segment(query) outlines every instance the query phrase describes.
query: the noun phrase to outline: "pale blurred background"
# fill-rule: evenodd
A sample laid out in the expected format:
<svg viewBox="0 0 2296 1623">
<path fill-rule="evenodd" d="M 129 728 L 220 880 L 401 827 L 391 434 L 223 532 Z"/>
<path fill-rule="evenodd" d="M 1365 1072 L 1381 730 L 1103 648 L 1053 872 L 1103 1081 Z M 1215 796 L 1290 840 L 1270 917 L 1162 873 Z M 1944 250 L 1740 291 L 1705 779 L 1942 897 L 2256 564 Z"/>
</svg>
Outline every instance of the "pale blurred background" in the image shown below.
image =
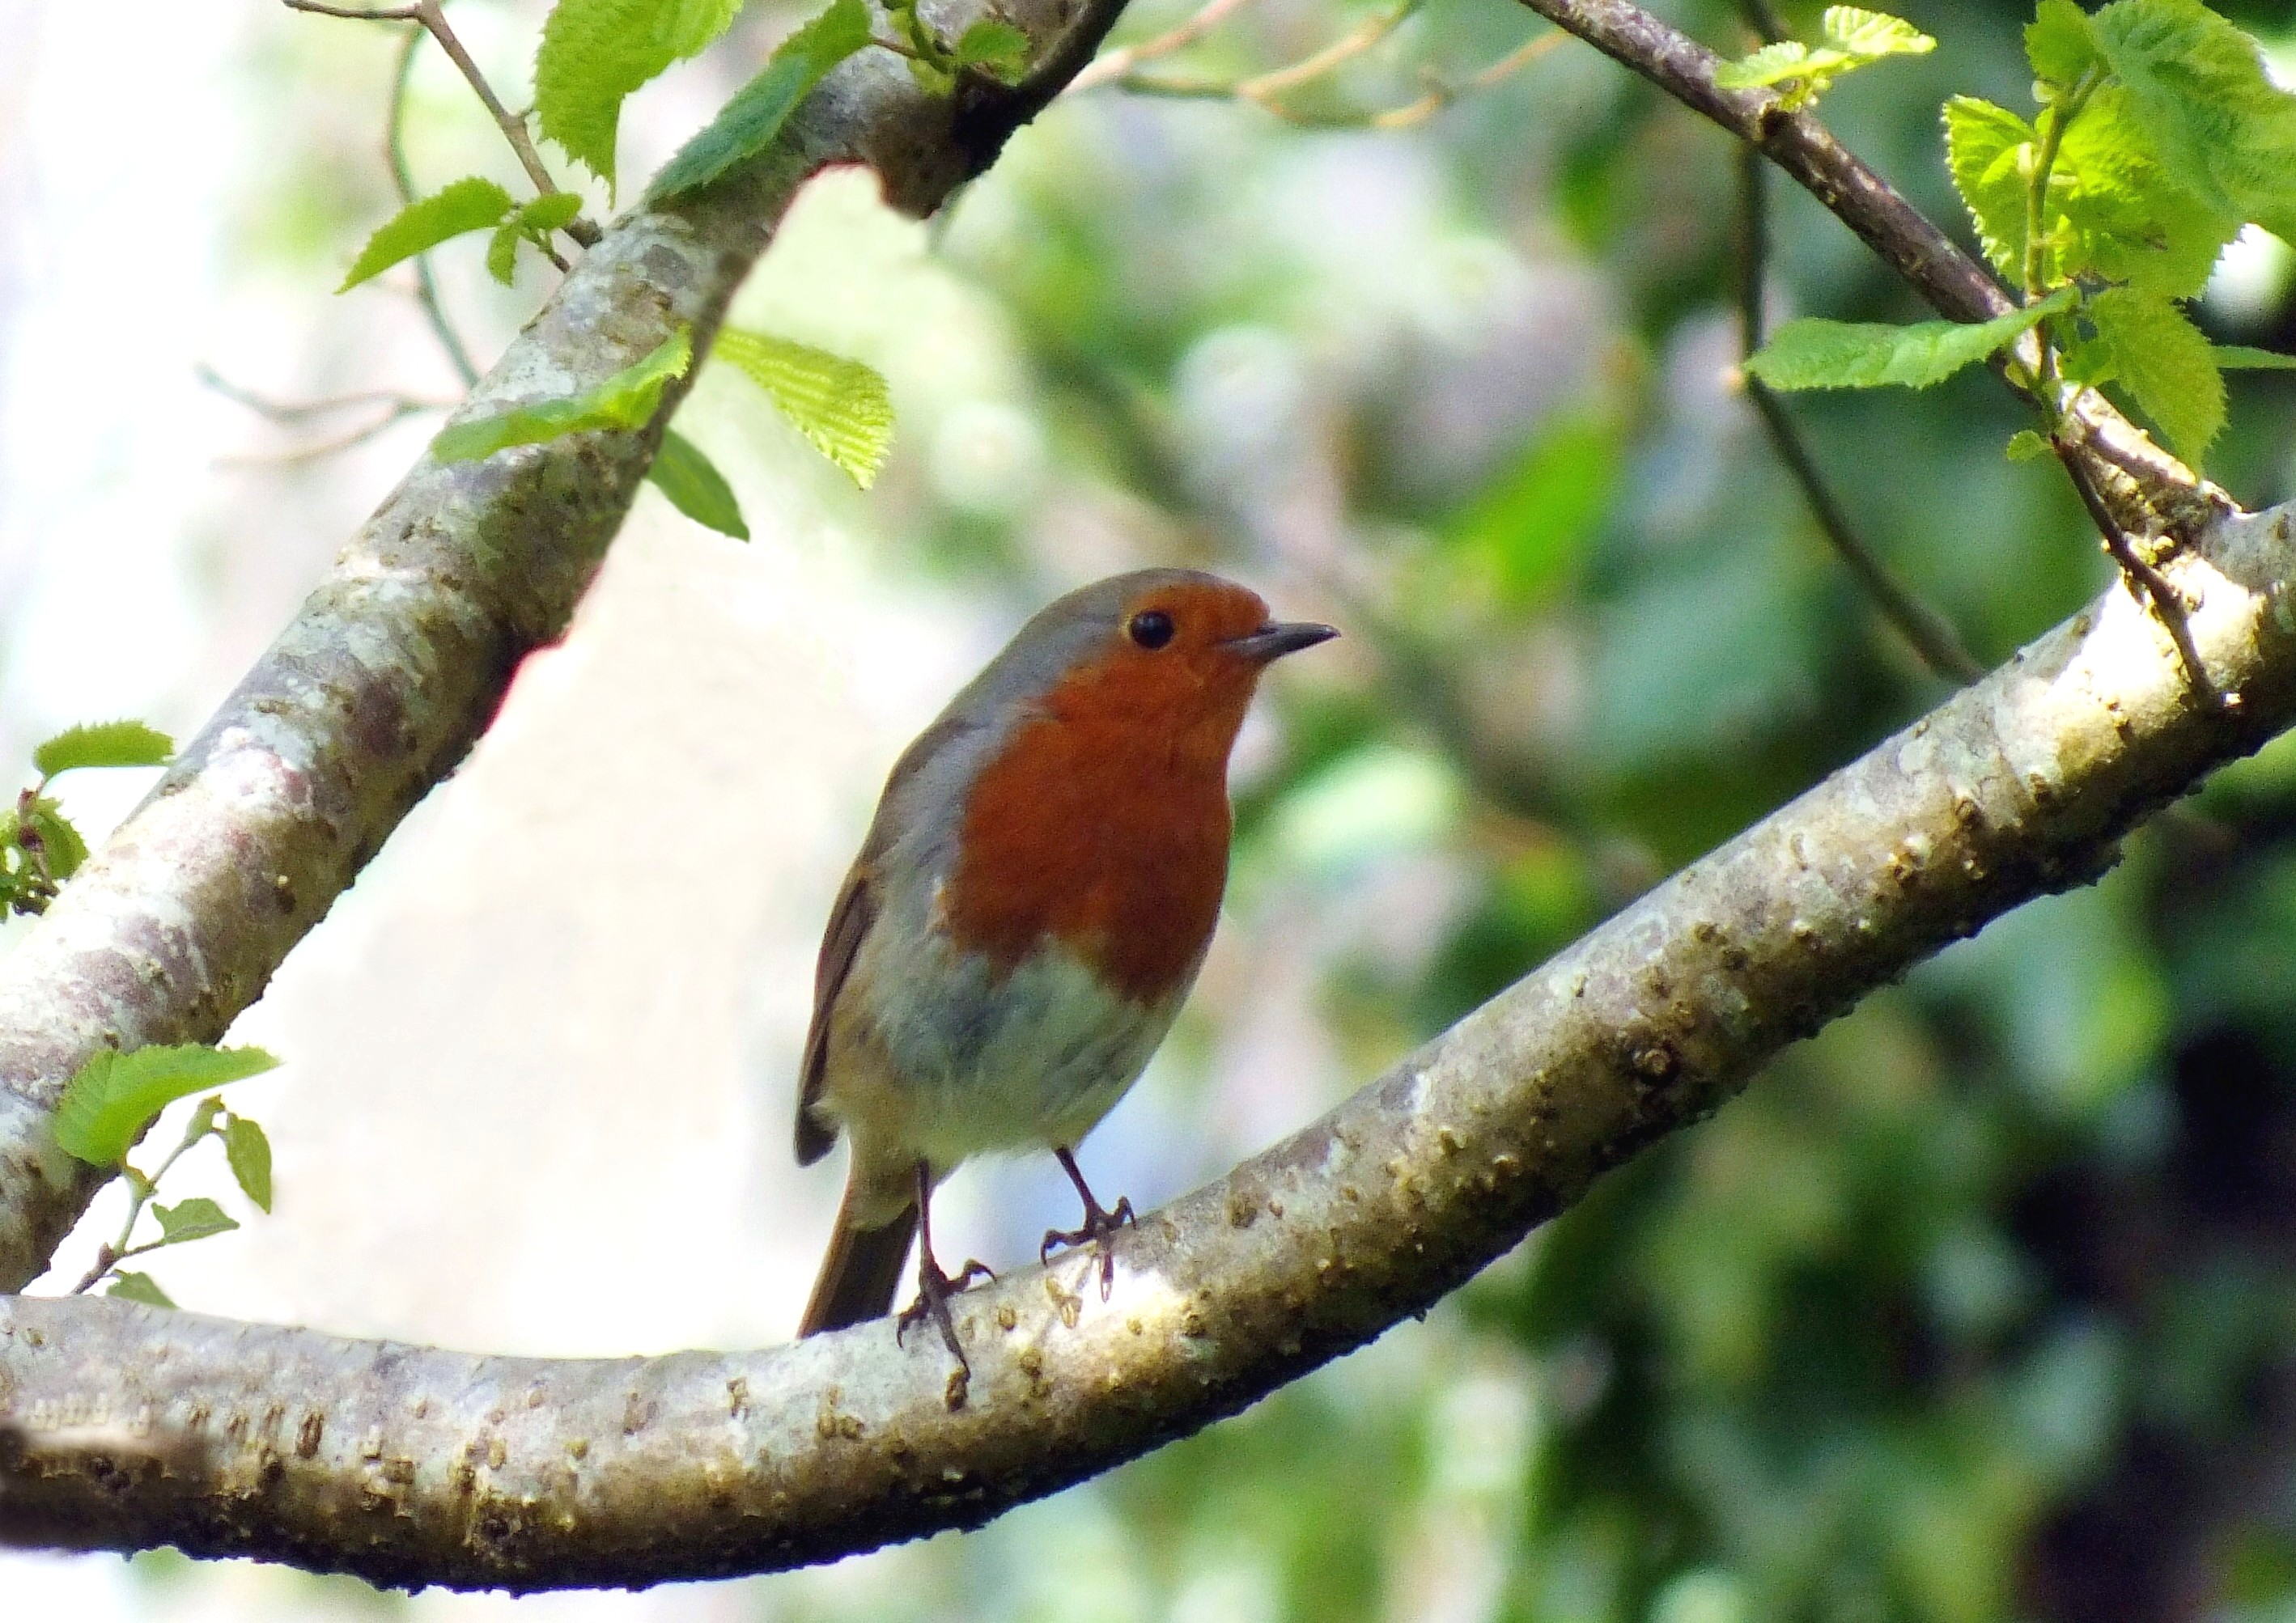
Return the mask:
<svg viewBox="0 0 2296 1623">
<path fill-rule="evenodd" d="M 1211 562 L 1349 637 L 1283 672 L 1238 749 L 1239 859 L 1221 936 L 1175 1040 L 1082 1156 L 1097 1188 L 1151 1207 L 1286 1132 L 1660 874 L 1938 696 L 1843 584 L 1728 389 L 1728 149 L 1573 46 L 1407 130 L 1303 130 L 1246 105 L 1095 94 L 1060 104 L 932 226 L 890 216 L 858 175 L 818 184 L 739 301 L 736 320 L 869 360 L 892 381 L 898 440 L 877 488 L 858 494 L 734 377 L 707 371 L 678 423 L 733 479 L 755 537 L 735 544 L 644 494 L 565 644 L 531 659 L 473 758 L 420 808 L 234 1031 L 287 1062 L 231 1094 L 277 1145 L 277 1212 L 149 1266 L 187 1307 L 483 1350 L 577 1355 L 772 1344 L 795 1322 L 839 1179 L 790 1160 L 791 1083 L 820 922 L 893 755 L 1029 611 L 1065 587 L 1137 563 Z M 1611 1619 L 2296 1618 L 2296 1446 L 2281 1411 L 2296 1105 L 2284 922 L 2296 917 L 2296 781 L 2284 750 L 2211 803 L 2236 840 L 2205 870 L 2149 845 L 2106 886 L 2031 911 L 1880 999 L 1438 1312 L 1213 1433 L 985 1529 L 796 1575 L 635 1594 L 398 1597 L 250 1564 L 0 1553 L 0 1615 L 98 1619 Z M 132 714 L 187 736 L 275 633 L 437 422 L 419 415 L 348 450 L 301 455 L 361 421 L 283 427 L 200 380 L 291 403 L 378 389 L 444 402 L 456 383 L 398 274 L 338 299 L 329 290 L 393 200 L 379 148 L 397 32 L 242 1 L 0 0 L 0 762 L 70 722 Z M 2010 408 L 1979 381 L 1808 413 L 1881 543 L 1991 659 L 2071 608 L 2102 577 L 2067 494 L 1997 454 Z M 1958 87 L 2016 97 L 2013 12 L 1964 0 L 1913 12 L 1948 45 L 1829 103 L 1849 136 L 1948 219 L 1934 149 L 1937 99 Z M 1300 106 L 1357 119 L 1498 58 L 1538 29 L 1497 0 L 1442 0 Z M 936 1208 L 945 1256 L 1018 1263 L 1072 1199 L 1050 1162 L 968 1168 Z M 643 91 L 624 114 L 627 196 L 800 15 L 756 9 L 724 46 Z M 1775 305 L 1908 316 L 1902 294 L 1822 217 L 1783 202 Z M 441 58 L 422 54 L 409 148 L 422 185 L 517 169 Z M 1185 65 L 1226 76 L 1300 57 L 1369 14 L 1349 0 L 1262 0 Z M 469 242 L 434 256 L 447 307 L 483 365 L 547 291 L 545 267 L 496 288 Z M 2262 239 L 2231 259 L 2208 308 L 2221 334 L 2290 348 L 2286 251 Z M 2243 383 L 2220 474 L 2254 501 L 2285 492 L 2289 394 Z M 461 0 L 451 16 L 511 104 L 521 103 L 544 0 Z M 67 806 L 94 833 L 127 812 L 150 774 L 67 779 Z M 37 1291 L 67 1288 L 119 1210 L 107 1196 Z M 2141 1216 L 2153 1250 L 2112 1250 L 2085 1205 Z M 208 1151 L 169 1182 L 243 1208 Z M 2131 1577 L 2088 1553 L 2133 1517 Z M 2174 1403 L 2146 1408 L 2137 1371 L 2180 1371 Z M 1158 3 L 1128 26 L 1142 37 L 1186 14 Z M 1685 19 L 1727 43 L 1727 10 Z"/>
</svg>

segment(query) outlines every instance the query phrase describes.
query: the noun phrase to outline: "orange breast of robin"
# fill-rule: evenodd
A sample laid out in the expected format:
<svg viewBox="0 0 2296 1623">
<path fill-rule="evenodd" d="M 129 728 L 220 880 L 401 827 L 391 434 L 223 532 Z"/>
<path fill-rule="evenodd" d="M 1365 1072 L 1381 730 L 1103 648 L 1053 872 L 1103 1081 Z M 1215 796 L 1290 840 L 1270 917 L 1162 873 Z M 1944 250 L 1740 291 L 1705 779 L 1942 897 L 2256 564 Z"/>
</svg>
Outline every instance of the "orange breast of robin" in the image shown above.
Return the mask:
<svg viewBox="0 0 2296 1623">
<path fill-rule="evenodd" d="M 958 862 L 945 899 L 953 939 L 1009 971 L 1050 938 L 1078 955 L 1110 988 L 1143 1004 L 1158 1001 L 1186 981 L 1214 928 L 1225 885 L 1231 824 L 1226 780 L 1227 756 L 1257 679 L 1257 668 L 1219 648 L 1218 640 L 1252 629 L 1263 611 L 1257 598 L 1241 593 L 1177 605 L 1190 645 L 1151 652 L 1119 642 L 1065 676 L 973 782 L 962 820 Z"/>
</svg>

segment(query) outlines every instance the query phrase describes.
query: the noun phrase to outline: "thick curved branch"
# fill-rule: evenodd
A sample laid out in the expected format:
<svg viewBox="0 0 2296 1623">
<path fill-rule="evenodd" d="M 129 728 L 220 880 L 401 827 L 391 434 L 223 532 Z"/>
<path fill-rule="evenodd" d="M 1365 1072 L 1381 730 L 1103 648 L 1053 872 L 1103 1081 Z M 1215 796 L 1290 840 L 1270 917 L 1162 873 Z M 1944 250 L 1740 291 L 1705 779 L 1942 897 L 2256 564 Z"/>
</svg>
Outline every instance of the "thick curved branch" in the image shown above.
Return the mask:
<svg viewBox="0 0 2296 1623">
<path fill-rule="evenodd" d="M 812 1562 L 985 1519 L 1214 1421 L 1427 1307 L 1651 1141 L 1712 1112 L 1768 1057 L 1945 943 L 2034 897 L 2092 879 L 2129 825 L 2296 717 L 2296 623 L 2283 584 L 2296 569 L 2296 509 L 2218 521 L 2168 567 L 2196 607 L 2187 625 L 2218 691 L 2242 696 L 2230 715 L 2194 699 L 2169 637 L 2122 585 L 1980 683 L 1655 890 L 1304 1131 L 1123 1234 L 1112 1299 L 1088 1287 L 1089 1256 L 1021 1272 L 957 1299 L 973 1371 L 967 1395 L 931 1337 L 899 1347 L 884 1322 L 765 1352 L 599 1362 L 490 1358 L 225 1322 L 89 1298 L 0 1301 L 0 1533 L 22 1542 L 266 1556 L 389 1582 L 534 1588 L 720 1576 Z"/>
<path fill-rule="evenodd" d="M 1730 92 L 1715 85 L 1714 70 L 1721 60 L 1710 50 L 1627 0 L 1521 0 L 1529 8 L 1596 47 L 1715 124 L 1755 146 L 1833 213 L 1943 316 L 1970 323 L 2009 312 L 2017 302 L 1987 270 L 1878 175 L 1850 153 L 1812 114 L 1784 108 L 1775 91 Z M 2069 414 L 2078 429 L 2076 451 L 2100 480 L 2124 475 L 2135 481 L 2147 504 L 2179 532 L 2195 531 L 2234 508 L 2227 498 L 2152 441 L 2094 389 L 2080 391 Z"/>
<path fill-rule="evenodd" d="M 179 758 L 160 785 L 0 965 L 0 1289 L 15 1290 L 37 1275 L 102 1179 L 54 1148 L 47 1116 L 64 1083 L 97 1047 L 217 1040 L 414 804 L 454 766 L 488 721 L 524 652 L 559 635 L 634 497 L 681 385 L 644 432 L 586 432 L 471 463 L 442 464 L 426 455 L 352 541 L 296 619 Z M 952 97 L 930 96 L 891 55 L 867 51 L 828 78 L 767 152 L 704 194 L 627 215 L 584 259 L 465 402 L 464 417 L 585 389 L 648 353 L 682 325 L 702 348 L 800 184 L 832 163 L 871 164 L 895 205 L 922 214 L 993 160 L 1005 137 L 1082 64 L 1121 10 L 1122 0 L 1008 0 L 1002 11 L 1045 44 L 1045 67 L 1015 91 L 968 79 Z"/>
</svg>

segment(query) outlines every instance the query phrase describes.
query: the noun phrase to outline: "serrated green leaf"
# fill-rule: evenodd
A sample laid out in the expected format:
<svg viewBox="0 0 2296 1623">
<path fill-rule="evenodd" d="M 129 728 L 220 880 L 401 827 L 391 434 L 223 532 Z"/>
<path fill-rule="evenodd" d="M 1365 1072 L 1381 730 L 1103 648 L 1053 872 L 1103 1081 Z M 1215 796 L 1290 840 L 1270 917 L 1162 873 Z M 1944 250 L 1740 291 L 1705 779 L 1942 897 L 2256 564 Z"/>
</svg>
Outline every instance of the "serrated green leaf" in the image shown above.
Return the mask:
<svg viewBox="0 0 2296 1623">
<path fill-rule="evenodd" d="M 56 1109 L 52 1130 L 59 1145 L 76 1158 L 101 1167 L 116 1167 L 149 1123 L 173 1100 L 272 1070 L 279 1062 L 263 1050 L 252 1047 L 218 1048 L 198 1045 L 146 1046 L 126 1053 L 105 1048 L 88 1060 L 68 1084 Z"/>
<path fill-rule="evenodd" d="M 539 401 L 496 414 L 450 424 L 432 441 L 432 454 L 442 462 L 474 461 L 511 447 L 547 441 L 572 432 L 597 430 L 636 430 L 652 421 L 668 381 L 684 374 L 691 362 L 691 335 L 682 328 L 646 357 L 578 395 Z"/>
<path fill-rule="evenodd" d="M 172 1309 L 177 1306 L 147 1273 L 117 1269 L 106 1291 L 106 1296 L 138 1302 L 152 1307 Z"/>
<path fill-rule="evenodd" d="M 370 237 L 337 291 L 345 291 L 393 266 L 463 234 L 495 226 L 512 208 L 512 199 L 504 189 L 492 181 L 472 176 L 451 184 L 439 193 L 409 204 Z"/>
<path fill-rule="evenodd" d="M 646 476 L 679 511 L 707 527 L 745 542 L 751 537 L 732 488 L 720 471 L 699 448 L 673 430 L 666 430 L 659 452 Z"/>
<path fill-rule="evenodd" d="M 248 1199 L 263 1212 L 270 1213 L 273 1201 L 272 1152 L 266 1135 L 257 1123 L 235 1113 L 226 1126 L 224 1135 L 227 1161 L 237 1184 Z"/>
<path fill-rule="evenodd" d="M 678 0 L 558 0 L 545 23 L 535 64 L 536 111 L 543 134 L 609 184 L 614 184 L 619 110 L 627 96 L 667 69 L 681 54 L 674 47 L 685 9 Z M 701 5 L 693 12 L 707 20 L 709 7 Z"/>
<path fill-rule="evenodd" d="M 865 490 L 871 486 L 890 446 L 895 418 L 884 378 L 865 364 L 773 335 L 730 327 L 721 331 L 715 351 L 763 389 L 801 434 Z"/>
<path fill-rule="evenodd" d="M 45 778 L 80 768 L 164 766 L 175 751 L 171 738 L 137 720 L 75 725 L 38 746 L 34 754 L 35 766 Z"/>
<path fill-rule="evenodd" d="M 2274 86 L 2264 70 L 2255 40 L 2196 0 L 2114 0 L 2089 20 L 2100 54 L 2130 94 L 2132 111 L 2152 137 L 2169 176 L 2215 212 L 2260 224 L 2285 240 L 2296 241 L 2296 97 Z"/>
<path fill-rule="evenodd" d="M 782 42 L 764 70 L 730 100 L 708 127 L 689 141 L 654 179 L 648 193 L 657 199 L 669 198 L 712 182 L 768 146 L 791 113 L 828 72 L 871 42 L 870 12 L 861 0 L 832 0 L 831 6 Z"/>
<path fill-rule="evenodd" d="M 2065 133 L 2052 175 L 2049 196 L 2054 277 L 2092 275 L 2170 298 L 2192 297 L 2203 287 L 2224 247 L 2241 229 L 2239 217 L 2216 209 L 2172 178 L 2123 86 L 2109 84 L 2095 93 Z"/>
<path fill-rule="evenodd" d="M 2296 357 L 2246 346 L 2215 346 L 2213 353 L 2217 365 L 2222 370 L 2296 370 Z"/>
<path fill-rule="evenodd" d="M 2029 462 L 2054 455 L 2054 451 L 2049 440 L 2033 430 L 2024 429 L 2014 433 L 2006 444 L 2005 455 L 2011 462 Z"/>
<path fill-rule="evenodd" d="M 2209 342 L 2176 303 L 2163 297 L 2128 288 L 2108 289 L 2090 301 L 2087 313 L 2112 357 L 2117 383 L 2162 433 L 2174 451 L 2194 465 L 2226 422 L 2226 390 Z"/>
<path fill-rule="evenodd" d="M 29 824 L 33 837 L 40 842 L 47 875 L 59 883 L 70 879 L 87 859 L 88 848 L 74 825 L 63 816 L 57 802 L 50 797 L 37 796 L 22 813 L 21 823 Z M 20 841 L 24 832 L 20 826 L 17 836 Z"/>
<path fill-rule="evenodd" d="M 1731 90 L 1758 89 L 1811 73 L 1813 52 L 1800 41 L 1784 40 L 1763 45 L 1743 57 L 1717 64 L 1713 79 L 1719 87 Z M 1824 53 L 1829 61 L 1839 60 L 1834 53 Z"/>
<path fill-rule="evenodd" d="M 2041 301 L 1981 324 L 1932 321 L 1902 326 L 1880 324 L 1849 324 L 1807 317 L 1784 324 L 1760 352 L 1746 360 L 1745 368 L 1775 389 L 1793 389 L 1896 385 L 1923 389 L 1999 350 L 2046 317 L 2068 308 L 2078 297 L 2077 290 L 2066 287 Z"/>
<path fill-rule="evenodd" d="M 204 1197 L 192 1197 L 172 1207 L 154 1203 L 152 1209 L 160 1225 L 163 1237 L 160 1243 L 169 1245 L 186 1242 L 237 1229 L 242 1225 L 226 1214 L 214 1200 Z"/>
<path fill-rule="evenodd" d="M 968 27 L 958 42 L 954 54 L 958 64 L 979 68 L 1008 83 L 1016 81 L 1026 69 L 1031 46 L 1028 34 L 1009 22 L 982 18 Z"/>
<path fill-rule="evenodd" d="M 489 242 L 485 261 L 489 275 L 500 284 L 510 287 L 514 282 L 517 248 L 525 236 L 513 225 L 505 224 L 496 230 Z"/>
<path fill-rule="evenodd" d="M 746 4 L 746 0 L 668 0 L 660 24 L 660 44 L 678 61 L 695 55 L 725 34 Z"/>
<path fill-rule="evenodd" d="M 571 222 L 580 211 L 582 200 L 577 193 L 554 192 L 531 200 L 505 219 L 496 230 L 490 241 L 485 262 L 491 276 L 506 287 L 514 282 L 517 246 L 525 242 L 546 250 L 552 233 Z"/>
<path fill-rule="evenodd" d="M 1823 37 L 1861 64 L 1891 55 L 1926 53 L 1934 50 L 1938 41 L 1897 16 L 1846 5 L 1829 6 L 1822 17 Z"/>
<path fill-rule="evenodd" d="M 1947 101 L 1943 111 L 1950 176 L 1976 226 L 1987 258 L 2005 276 L 2021 284 L 2026 239 L 2029 182 L 2026 175 L 2038 138 L 2032 126 L 2012 111 L 1978 98 L 1956 95 Z"/>
<path fill-rule="evenodd" d="M 2072 86 L 2095 63 L 2097 53 L 2087 15 L 2073 0 L 2040 0 L 2034 20 L 2027 26 L 2023 35 L 2029 60 L 2038 78 L 2062 86 Z"/>
<path fill-rule="evenodd" d="M 2062 352 L 2060 362 L 2061 372 L 2066 381 L 2085 387 L 2100 387 L 2112 380 L 2118 372 L 2112 347 L 2093 336 L 2071 344 Z"/>
</svg>

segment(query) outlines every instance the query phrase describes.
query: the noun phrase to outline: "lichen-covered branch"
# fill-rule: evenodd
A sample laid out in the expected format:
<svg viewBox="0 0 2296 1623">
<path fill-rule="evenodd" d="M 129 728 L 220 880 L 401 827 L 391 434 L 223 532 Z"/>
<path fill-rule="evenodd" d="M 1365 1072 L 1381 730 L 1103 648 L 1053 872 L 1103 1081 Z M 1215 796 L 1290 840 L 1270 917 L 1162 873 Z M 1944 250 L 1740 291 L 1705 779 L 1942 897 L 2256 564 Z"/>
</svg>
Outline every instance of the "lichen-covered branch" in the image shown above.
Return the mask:
<svg viewBox="0 0 2296 1623">
<path fill-rule="evenodd" d="M 2296 567 L 2296 509 L 2218 521 L 2166 567 L 2194 608 L 2186 625 L 2230 712 L 2195 698 L 2167 634 L 2119 581 L 2091 610 L 1630 907 L 1302 1132 L 1124 1234 L 1111 1299 L 1088 1287 L 1089 1256 L 1021 1272 L 957 1299 L 973 1374 L 961 1398 L 932 1337 L 899 1347 L 884 1322 L 768 1351 L 595 1362 L 494 1358 L 248 1325 L 91 1299 L 0 1300 L 0 1537 L 68 1546 L 260 1555 L 394 1583 L 537 1588 L 721 1576 L 816 1561 L 985 1519 L 1210 1422 L 1427 1307 L 1649 1142 L 1711 1113 L 1767 1058 L 1951 939 L 2038 895 L 2086 881 L 2112 862 L 2121 832 L 2296 717 L 2296 622 L 2284 583 Z"/>
<path fill-rule="evenodd" d="M 2013 309 L 2017 301 L 1988 272 L 1889 184 L 1849 152 L 1812 113 L 1784 108 L 1775 91 L 1729 91 L 1714 83 L 1717 53 L 1627 0 L 1521 0 L 1530 9 L 1645 78 L 1670 96 L 1757 148 L 1833 212 L 1944 316 L 1964 322 L 1986 320 Z M 2077 452 L 2095 479 L 2109 482 L 2125 474 L 2156 514 L 2181 533 L 2196 530 L 2233 508 L 2230 501 L 2152 440 L 2092 389 L 2079 392 L 2070 407 Z"/>
<path fill-rule="evenodd" d="M 460 465 L 422 460 L 351 542 L 291 624 L 184 752 L 153 794 L 89 863 L 25 940 L 0 962 L 0 1291 L 36 1277 L 101 1180 L 53 1147 L 46 1118 L 63 1084 L 97 1046 L 217 1040 L 420 797 L 456 763 L 491 715 L 519 659 L 560 633 L 636 495 L 678 389 L 645 432 L 587 432 Z M 1044 66 L 1017 90 L 967 79 L 954 96 L 930 96 L 889 53 L 867 51 L 831 75 L 767 151 L 705 193 L 629 213 L 587 254 L 470 397 L 463 415 L 579 391 L 645 355 L 684 325 L 702 348 L 801 182 L 831 163 L 870 163 L 895 205 L 922 214 L 993 160 L 1005 137 L 1082 64 L 1121 9 L 1122 0 L 1005 0 L 1002 11 L 1041 42 Z M 959 26 L 974 9 L 952 4 L 936 20 Z"/>
</svg>

